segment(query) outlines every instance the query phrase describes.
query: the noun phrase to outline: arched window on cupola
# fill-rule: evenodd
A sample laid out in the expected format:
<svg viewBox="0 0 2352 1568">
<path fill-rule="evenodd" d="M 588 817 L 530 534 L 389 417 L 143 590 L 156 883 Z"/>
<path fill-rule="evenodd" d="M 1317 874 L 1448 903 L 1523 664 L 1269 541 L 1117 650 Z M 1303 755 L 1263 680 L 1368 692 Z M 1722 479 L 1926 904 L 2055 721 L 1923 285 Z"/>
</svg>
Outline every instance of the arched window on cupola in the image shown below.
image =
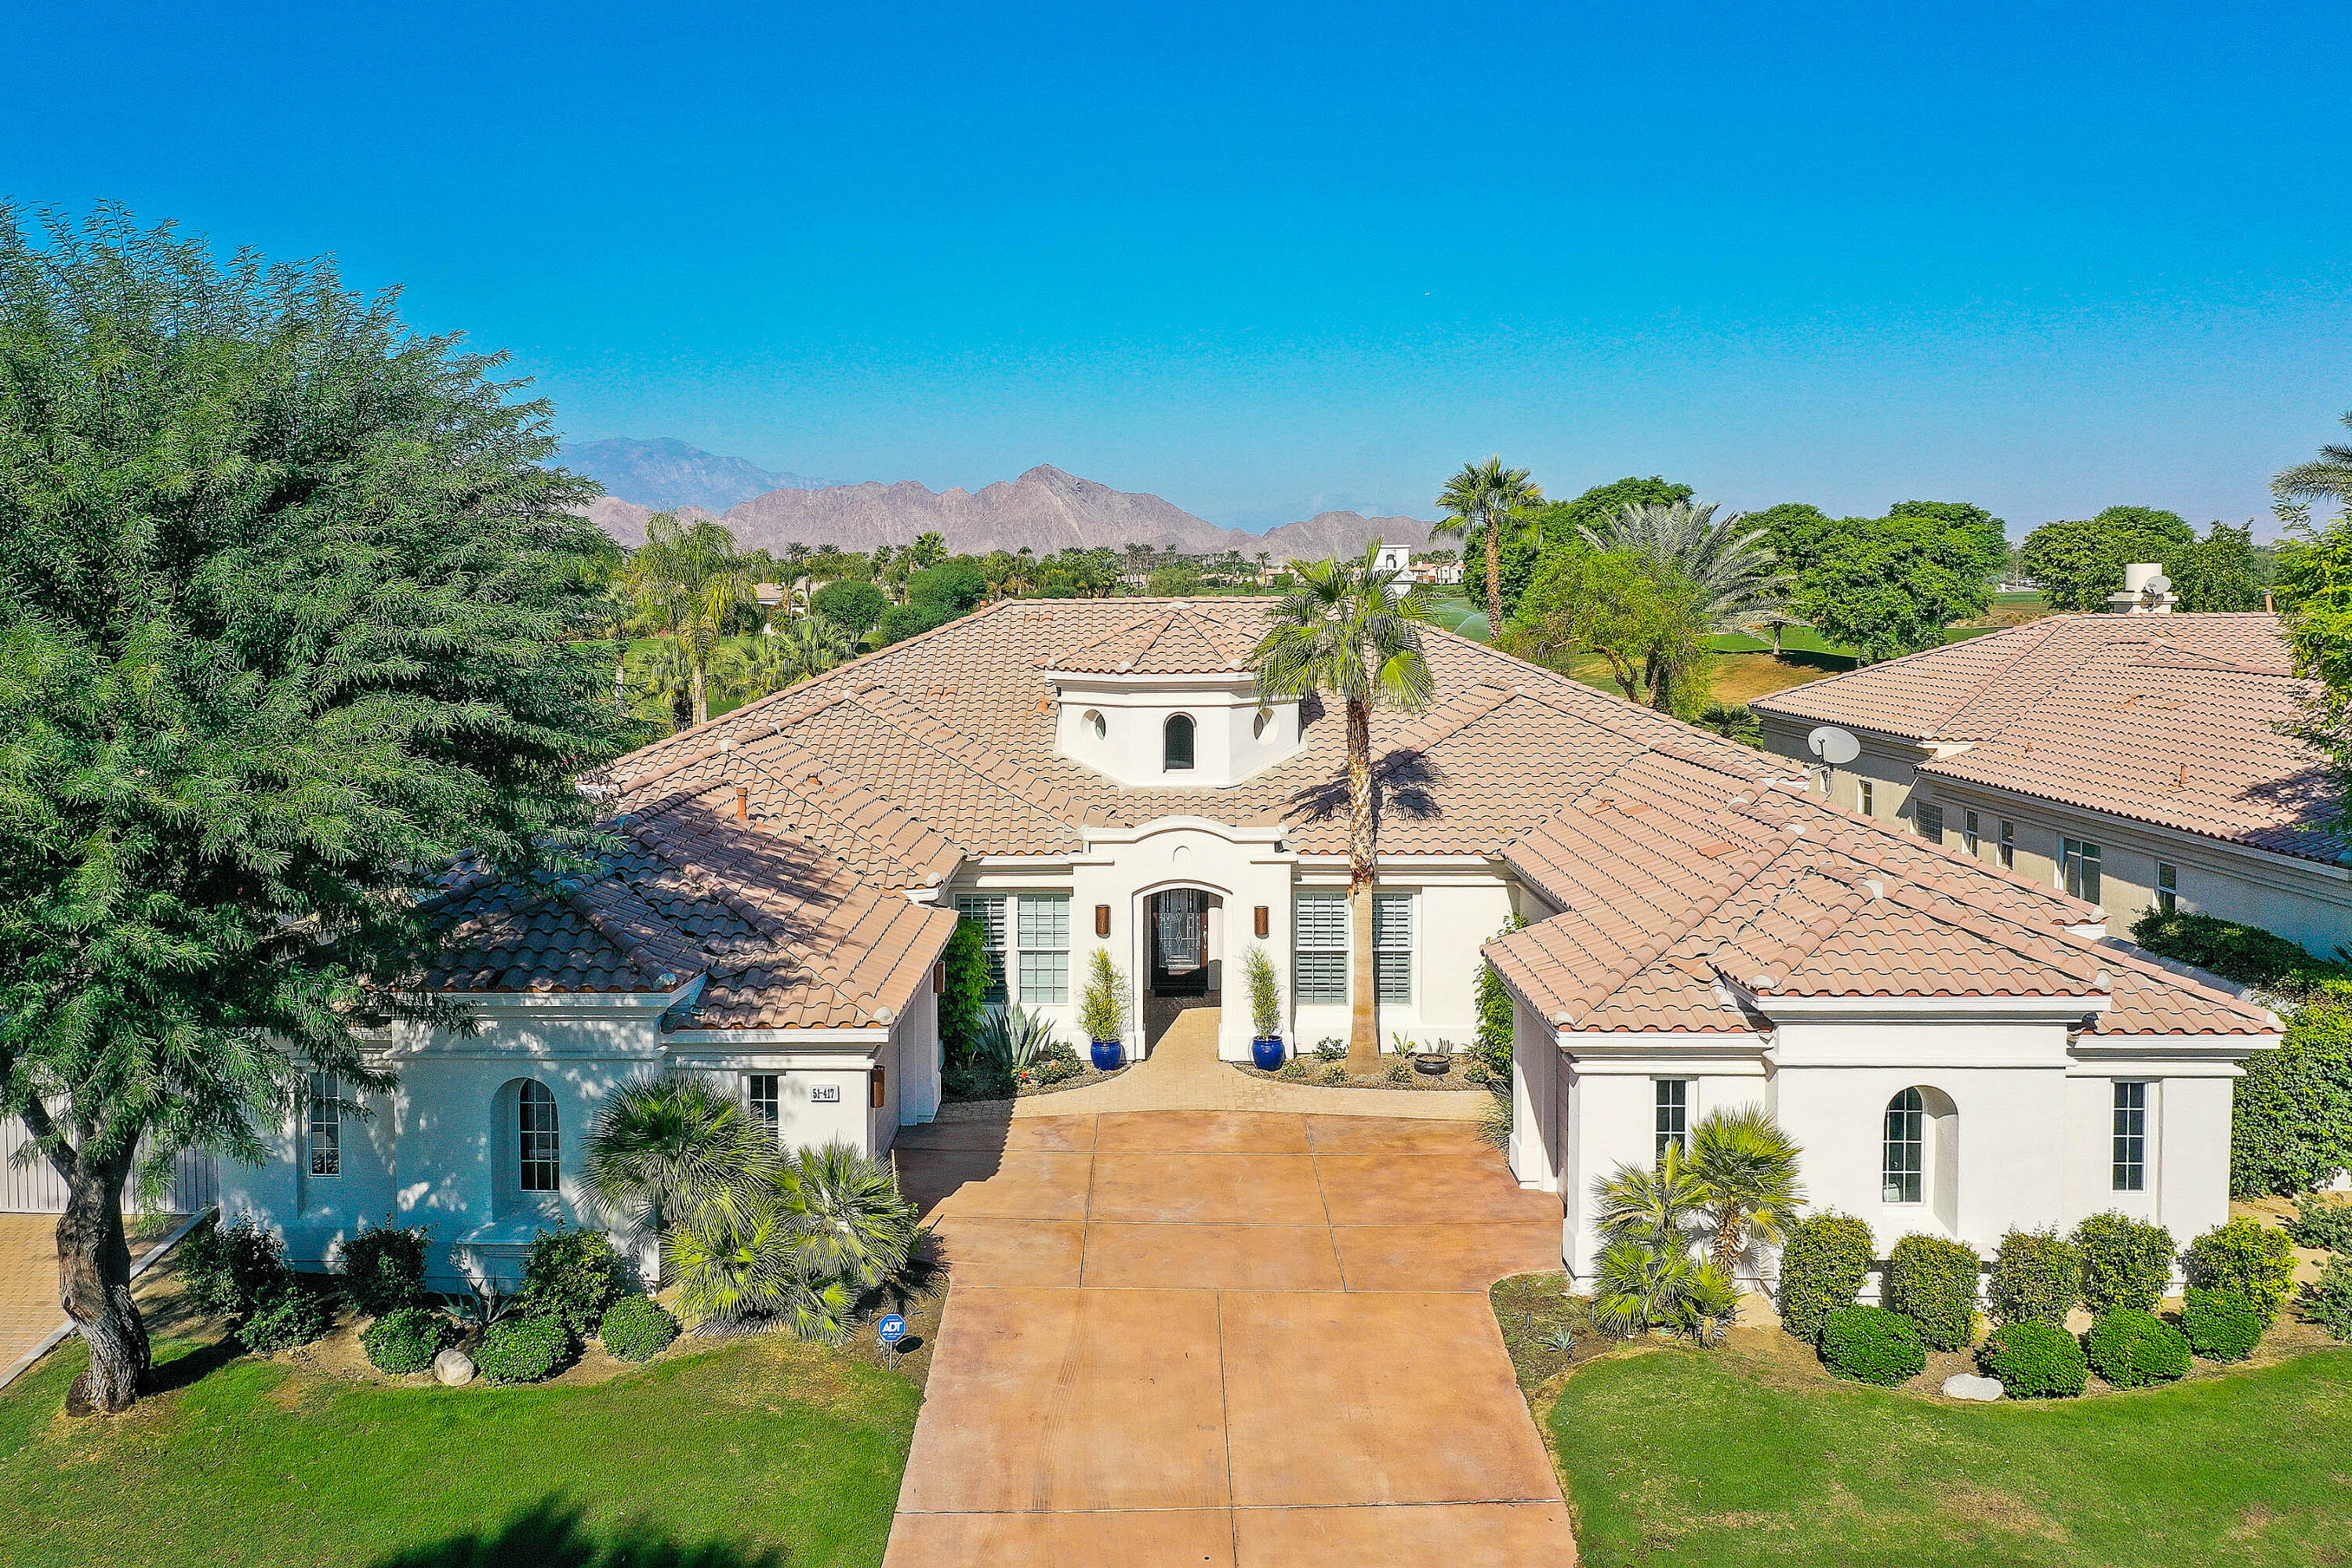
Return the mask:
<svg viewBox="0 0 2352 1568">
<path fill-rule="evenodd" d="M 1179 713 L 1167 719 L 1163 731 L 1163 771 L 1189 771 L 1195 767 L 1195 723 L 1189 715 Z"/>
</svg>

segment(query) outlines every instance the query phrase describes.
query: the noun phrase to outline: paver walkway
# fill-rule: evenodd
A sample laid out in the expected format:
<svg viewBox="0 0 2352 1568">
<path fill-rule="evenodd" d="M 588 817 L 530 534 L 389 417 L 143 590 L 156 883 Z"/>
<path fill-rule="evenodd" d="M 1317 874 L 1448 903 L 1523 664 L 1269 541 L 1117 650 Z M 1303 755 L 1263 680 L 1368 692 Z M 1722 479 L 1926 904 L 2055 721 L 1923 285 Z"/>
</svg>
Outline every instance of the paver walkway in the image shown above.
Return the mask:
<svg viewBox="0 0 2352 1568">
<path fill-rule="evenodd" d="M 55 1237 L 57 1215 L 38 1214 L 0 1214 L 0 1373 L 5 1373 L 64 1320 L 59 1302 Z"/>
<path fill-rule="evenodd" d="M 1463 1091 L 1391 1091 L 1326 1087 L 1255 1078 L 1216 1057 L 1219 1009 L 1204 1008 L 1182 1013 L 1150 1055 L 1116 1078 L 1083 1088 L 1015 1100 L 1012 1114 L 1019 1119 L 1064 1117 L 1101 1112 L 1147 1110 L 1246 1110 L 1475 1121 L 1483 1113 L 1489 1100 L 1484 1093 Z M 940 1112 L 940 1121 L 1002 1118 L 1002 1101 L 989 1108 L 949 1105 Z"/>
<path fill-rule="evenodd" d="M 937 1124 L 901 1131 L 896 1155 L 906 1187 L 938 1222 L 954 1278 L 885 1564 L 891 1568 L 991 1563 L 1263 1568 L 1562 1565 L 1576 1560 L 1563 1501 L 1484 1296 L 1496 1278 L 1559 1265 L 1560 1211 L 1557 1196 L 1522 1191 L 1473 1125 L 1440 1121 L 1173 1110 Z"/>
</svg>

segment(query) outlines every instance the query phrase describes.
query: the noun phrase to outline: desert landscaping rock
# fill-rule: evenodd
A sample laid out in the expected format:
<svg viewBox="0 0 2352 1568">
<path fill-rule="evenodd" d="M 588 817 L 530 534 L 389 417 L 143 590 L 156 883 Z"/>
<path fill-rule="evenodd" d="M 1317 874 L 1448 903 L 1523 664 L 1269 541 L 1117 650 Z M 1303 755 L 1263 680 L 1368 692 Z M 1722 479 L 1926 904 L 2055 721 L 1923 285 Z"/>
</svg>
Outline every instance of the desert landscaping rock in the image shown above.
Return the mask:
<svg viewBox="0 0 2352 1568">
<path fill-rule="evenodd" d="M 446 1386 L 459 1386 L 470 1382 L 477 1373 L 476 1364 L 470 1356 L 461 1350 L 451 1348 L 441 1351 L 434 1360 L 432 1371 L 438 1382 Z"/>
<path fill-rule="evenodd" d="M 2003 1385 L 1996 1379 L 1968 1374 L 1956 1374 L 1946 1379 L 1941 1386 L 1941 1392 L 1946 1397 L 1962 1400 L 1987 1402 L 2000 1400 L 2004 1394 Z"/>
</svg>

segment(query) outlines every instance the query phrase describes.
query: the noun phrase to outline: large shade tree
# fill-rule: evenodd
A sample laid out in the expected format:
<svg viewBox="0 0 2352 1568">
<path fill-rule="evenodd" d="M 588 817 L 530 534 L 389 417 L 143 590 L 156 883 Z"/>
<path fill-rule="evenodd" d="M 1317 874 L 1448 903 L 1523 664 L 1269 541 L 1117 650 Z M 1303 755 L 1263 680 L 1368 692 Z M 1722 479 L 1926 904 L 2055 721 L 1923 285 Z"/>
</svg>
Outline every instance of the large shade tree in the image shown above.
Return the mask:
<svg viewBox="0 0 2352 1568">
<path fill-rule="evenodd" d="M 1371 904 L 1378 847 L 1370 720 L 1376 707 L 1414 711 L 1427 705 L 1434 689 L 1421 638 L 1425 611 L 1418 595 L 1399 586 L 1401 573 L 1377 565 L 1381 541 L 1375 539 L 1360 560 L 1291 563 L 1297 586 L 1281 599 L 1272 614 L 1273 625 L 1254 650 L 1251 661 L 1261 701 L 1328 693 L 1343 708 L 1348 798 L 1352 971 L 1349 1070 L 1359 1075 L 1376 1072 L 1380 1067 Z"/>
<path fill-rule="evenodd" d="M 1506 537 L 1532 521 L 1544 498 L 1526 468 L 1507 468 L 1497 455 L 1481 463 L 1468 463 L 1446 483 L 1436 502 L 1445 516 L 1432 527 L 1433 536 L 1463 536 L 1466 545 L 1475 539 L 1483 541 L 1486 593 L 1490 627 L 1498 634 L 1505 617 L 1500 560 Z"/>
<path fill-rule="evenodd" d="M 433 876 L 463 856 L 527 877 L 574 865 L 592 829 L 571 778 L 619 742 L 602 653 L 567 640 L 596 629 L 596 531 L 572 512 L 593 487 L 541 465 L 555 450 L 543 403 L 517 401 L 496 360 L 404 329 L 390 298 L 359 299 L 323 264 L 217 263 L 203 244 L 113 211 L 44 223 L 0 207 L 0 1113 L 20 1117 L 68 1194 L 56 1231 L 61 1303 L 90 1351 L 79 1395 L 100 1412 L 131 1406 L 151 1365 L 120 1214 L 129 1184 L 186 1148 L 258 1161 L 322 1069 L 355 1096 L 390 1080 L 362 1051 L 362 1029 L 390 1008 L 464 1023 L 454 1009 L 396 1001 L 430 937 Z"/>
<path fill-rule="evenodd" d="M 1759 630 L 1784 604 L 1790 588 L 1767 541 L 1767 531 L 1734 511 L 1718 518 L 1713 503 L 1677 502 L 1629 504 L 1612 516 L 1579 528 L 1586 542 L 1598 551 L 1631 551 L 1666 567 L 1697 592 L 1700 610 L 1711 633 Z"/>
</svg>

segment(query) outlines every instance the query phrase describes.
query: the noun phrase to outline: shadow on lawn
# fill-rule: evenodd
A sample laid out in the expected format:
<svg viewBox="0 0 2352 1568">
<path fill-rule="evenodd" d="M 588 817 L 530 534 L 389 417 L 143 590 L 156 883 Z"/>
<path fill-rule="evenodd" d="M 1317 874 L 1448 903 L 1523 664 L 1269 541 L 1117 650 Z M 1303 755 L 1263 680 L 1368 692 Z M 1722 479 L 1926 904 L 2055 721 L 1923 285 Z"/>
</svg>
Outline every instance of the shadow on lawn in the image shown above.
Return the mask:
<svg viewBox="0 0 2352 1568">
<path fill-rule="evenodd" d="M 778 1549 L 717 1542 L 683 1543 L 647 1525 L 625 1525 L 605 1532 L 584 1525 L 583 1510 L 551 1495 L 520 1510 L 490 1531 L 455 1536 L 380 1558 L 371 1568 L 784 1568 L 789 1559 Z"/>
</svg>

